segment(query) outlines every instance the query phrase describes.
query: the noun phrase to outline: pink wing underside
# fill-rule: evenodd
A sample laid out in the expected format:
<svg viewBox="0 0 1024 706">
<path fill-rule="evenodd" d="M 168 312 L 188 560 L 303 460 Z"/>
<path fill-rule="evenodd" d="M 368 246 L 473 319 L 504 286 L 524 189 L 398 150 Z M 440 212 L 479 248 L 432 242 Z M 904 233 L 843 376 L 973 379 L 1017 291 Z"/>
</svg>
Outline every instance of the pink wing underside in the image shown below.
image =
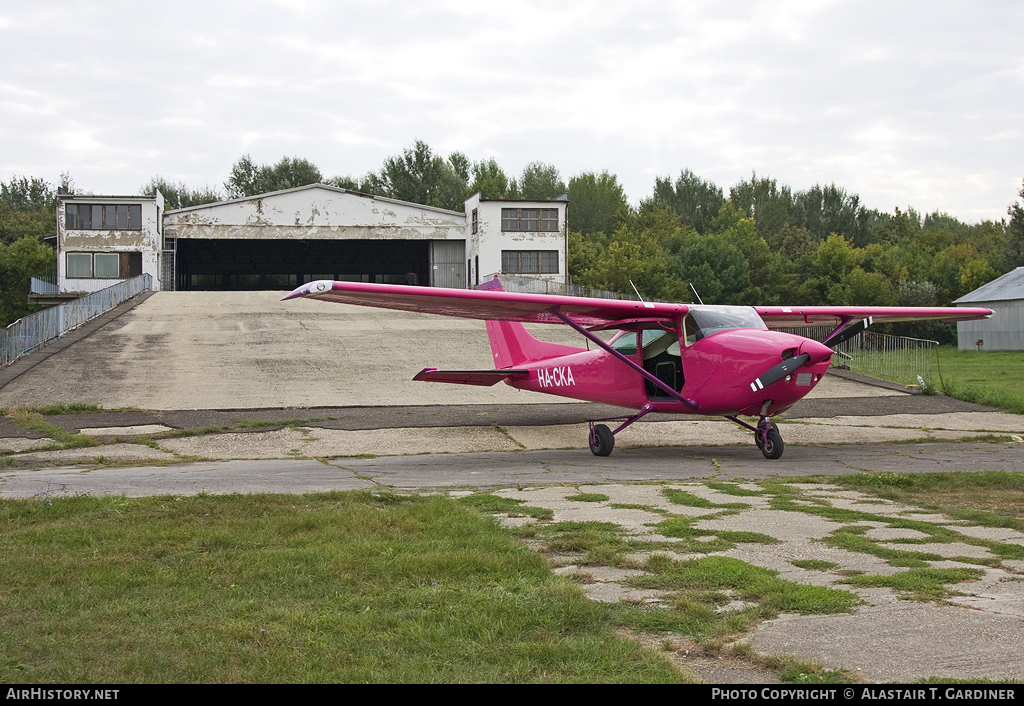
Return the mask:
<svg viewBox="0 0 1024 706">
<path fill-rule="evenodd" d="M 335 282 L 327 291 L 316 291 L 317 281 L 301 286 L 283 299 L 302 297 L 349 304 L 483 320 L 546 323 L 563 323 L 548 310 L 556 307 L 573 321 L 582 326 L 600 326 L 637 318 L 672 320 L 687 313 L 689 307 L 684 304 L 645 303 L 641 302 L 493 291 L 471 290 L 348 282 Z"/>
<path fill-rule="evenodd" d="M 806 306 L 802 307 L 756 306 L 755 310 L 769 328 L 776 329 L 815 326 L 838 326 L 845 323 L 857 322 L 872 317 L 872 323 L 890 323 L 923 320 L 937 320 L 948 322 L 970 320 L 988 317 L 993 313 L 990 309 L 974 307 L 874 307 L 842 306 Z"/>
<path fill-rule="evenodd" d="M 546 323 L 563 323 L 548 310 L 556 308 L 577 324 L 588 327 L 600 327 L 640 320 L 657 320 L 670 321 L 687 313 L 690 306 L 683 304 L 655 303 L 495 291 L 452 289 L 353 282 L 312 282 L 296 289 L 283 299 L 304 298 L 389 309 L 483 320 Z M 812 326 L 837 326 L 872 318 L 874 324 L 932 319 L 950 322 L 977 319 L 991 315 L 991 310 L 985 308 L 951 307 L 759 306 L 754 308 L 769 328 L 798 328 Z"/>
</svg>

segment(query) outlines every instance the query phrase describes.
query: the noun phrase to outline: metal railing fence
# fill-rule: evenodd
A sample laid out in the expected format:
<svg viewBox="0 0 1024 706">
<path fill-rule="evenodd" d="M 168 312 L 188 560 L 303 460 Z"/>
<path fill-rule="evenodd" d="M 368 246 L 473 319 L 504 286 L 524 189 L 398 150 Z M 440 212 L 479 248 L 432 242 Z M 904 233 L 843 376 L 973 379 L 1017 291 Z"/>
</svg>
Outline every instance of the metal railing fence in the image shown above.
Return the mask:
<svg viewBox="0 0 1024 706">
<path fill-rule="evenodd" d="M 506 291 L 521 293 L 532 293 L 623 300 L 638 301 L 637 296 L 633 293 L 620 293 L 566 283 L 553 282 L 537 278 L 506 274 L 497 275 Z M 657 302 L 664 302 L 665 300 L 645 297 L 644 301 Z M 492 279 L 495 275 L 491 274 L 484 279 Z"/>
<path fill-rule="evenodd" d="M 143 274 L 66 303 L 49 308 L 22 318 L 0 331 L 0 365 L 8 365 L 18 358 L 61 336 L 139 294 L 152 288 L 152 277 L 148 274 Z"/>
<path fill-rule="evenodd" d="M 57 278 L 55 274 L 50 276 L 36 277 L 30 277 L 30 293 L 40 295 L 54 295 L 58 293 Z"/>
<path fill-rule="evenodd" d="M 833 356 L 832 367 L 848 366 L 851 371 L 906 384 L 918 384 L 918 377 L 929 380 L 932 363 L 935 357 L 933 350 L 940 344 L 936 341 L 868 332 L 862 332 L 835 347 L 836 351 L 846 356 Z M 792 333 L 821 341 L 832 331 L 832 326 L 785 329 Z"/>
</svg>

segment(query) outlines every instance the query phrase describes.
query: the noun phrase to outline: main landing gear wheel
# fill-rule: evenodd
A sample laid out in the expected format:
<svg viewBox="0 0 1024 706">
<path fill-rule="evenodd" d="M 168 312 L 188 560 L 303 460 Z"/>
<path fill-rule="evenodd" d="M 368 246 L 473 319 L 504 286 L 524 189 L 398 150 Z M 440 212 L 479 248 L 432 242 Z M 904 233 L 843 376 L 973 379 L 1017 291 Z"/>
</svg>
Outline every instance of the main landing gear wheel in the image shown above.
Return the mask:
<svg viewBox="0 0 1024 706">
<path fill-rule="evenodd" d="M 596 441 L 590 443 L 590 449 L 595 456 L 609 456 L 613 449 L 614 445 L 614 436 L 610 430 L 606 425 L 596 425 L 594 428 L 594 436 Z"/>
<path fill-rule="evenodd" d="M 767 432 L 767 441 L 763 440 L 761 430 L 755 431 L 755 443 L 765 457 L 772 460 L 780 458 L 783 454 L 784 444 L 779 432 L 773 428 Z"/>
</svg>

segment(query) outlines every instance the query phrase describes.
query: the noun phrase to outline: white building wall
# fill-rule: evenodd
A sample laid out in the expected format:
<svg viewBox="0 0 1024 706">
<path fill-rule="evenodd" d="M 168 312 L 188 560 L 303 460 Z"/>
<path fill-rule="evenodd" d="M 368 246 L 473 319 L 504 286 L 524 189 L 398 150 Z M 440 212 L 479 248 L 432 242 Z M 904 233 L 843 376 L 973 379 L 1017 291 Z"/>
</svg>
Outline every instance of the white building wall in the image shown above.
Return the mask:
<svg viewBox="0 0 1024 706">
<path fill-rule="evenodd" d="M 209 239 L 271 239 L 460 240 L 465 238 L 466 218 L 462 213 L 361 194 L 323 185 L 312 185 L 289 190 L 172 211 L 165 216 L 165 237 Z"/>
<path fill-rule="evenodd" d="M 994 313 L 991 318 L 957 323 L 958 339 L 958 349 L 963 350 L 1008 350 L 1019 351 L 1024 350 L 1024 300 L 984 302 L 971 302 L 964 306 L 980 306 L 992 309 Z M 983 346 L 977 346 L 977 340 L 984 340 Z"/>
<path fill-rule="evenodd" d="M 502 273 L 502 251 L 557 251 L 558 273 L 520 275 L 560 283 L 566 282 L 567 255 L 566 250 L 567 217 L 566 201 L 493 201 L 481 200 L 478 193 L 465 202 L 469 231 L 472 227 L 472 208 L 478 209 L 478 234 L 467 234 L 467 255 L 474 263 L 479 255 L 480 282 Z M 531 231 L 502 232 L 502 208 L 519 208 L 556 209 L 558 213 L 558 230 L 545 232 Z M 475 281 L 475 277 L 471 277 L 470 281 Z"/>
<path fill-rule="evenodd" d="M 162 231 L 161 220 L 164 208 L 164 196 L 157 191 L 154 196 L 59 196 L 57 203 L 57 263 L 58 291 L 62 293 L 91 293 L 125 280 L 125 278 L 72 278 L 67 276 L 67 253 L 141 253 L 142 273 L 151 275 L 154 289 L 159 289 L 160 281 L 159 271 L 162 242 Z M 141 230 L 94 229 L 67 229 L 66 208 L 68 204 L 77 204 L 108 206 L 140 204 L 141 208 Z"/>
</svg>

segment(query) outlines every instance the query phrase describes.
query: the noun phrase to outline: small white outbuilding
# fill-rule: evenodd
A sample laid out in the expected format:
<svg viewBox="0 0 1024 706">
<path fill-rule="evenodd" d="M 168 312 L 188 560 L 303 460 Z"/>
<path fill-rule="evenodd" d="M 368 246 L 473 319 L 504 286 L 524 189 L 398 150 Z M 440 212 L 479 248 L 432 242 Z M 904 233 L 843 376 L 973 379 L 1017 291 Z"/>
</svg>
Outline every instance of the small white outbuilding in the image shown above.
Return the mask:
<svg viewBox="0 0 1024 706">
<path fill-rule="evenodd" d="M 1024 267 L 1019 267 L 952 302 L 958 306 L 982 306 L 992 309 L 994 314 L 991 318 L 957 323 L 959 350 L 1024 350 Z"/>
</svg>

